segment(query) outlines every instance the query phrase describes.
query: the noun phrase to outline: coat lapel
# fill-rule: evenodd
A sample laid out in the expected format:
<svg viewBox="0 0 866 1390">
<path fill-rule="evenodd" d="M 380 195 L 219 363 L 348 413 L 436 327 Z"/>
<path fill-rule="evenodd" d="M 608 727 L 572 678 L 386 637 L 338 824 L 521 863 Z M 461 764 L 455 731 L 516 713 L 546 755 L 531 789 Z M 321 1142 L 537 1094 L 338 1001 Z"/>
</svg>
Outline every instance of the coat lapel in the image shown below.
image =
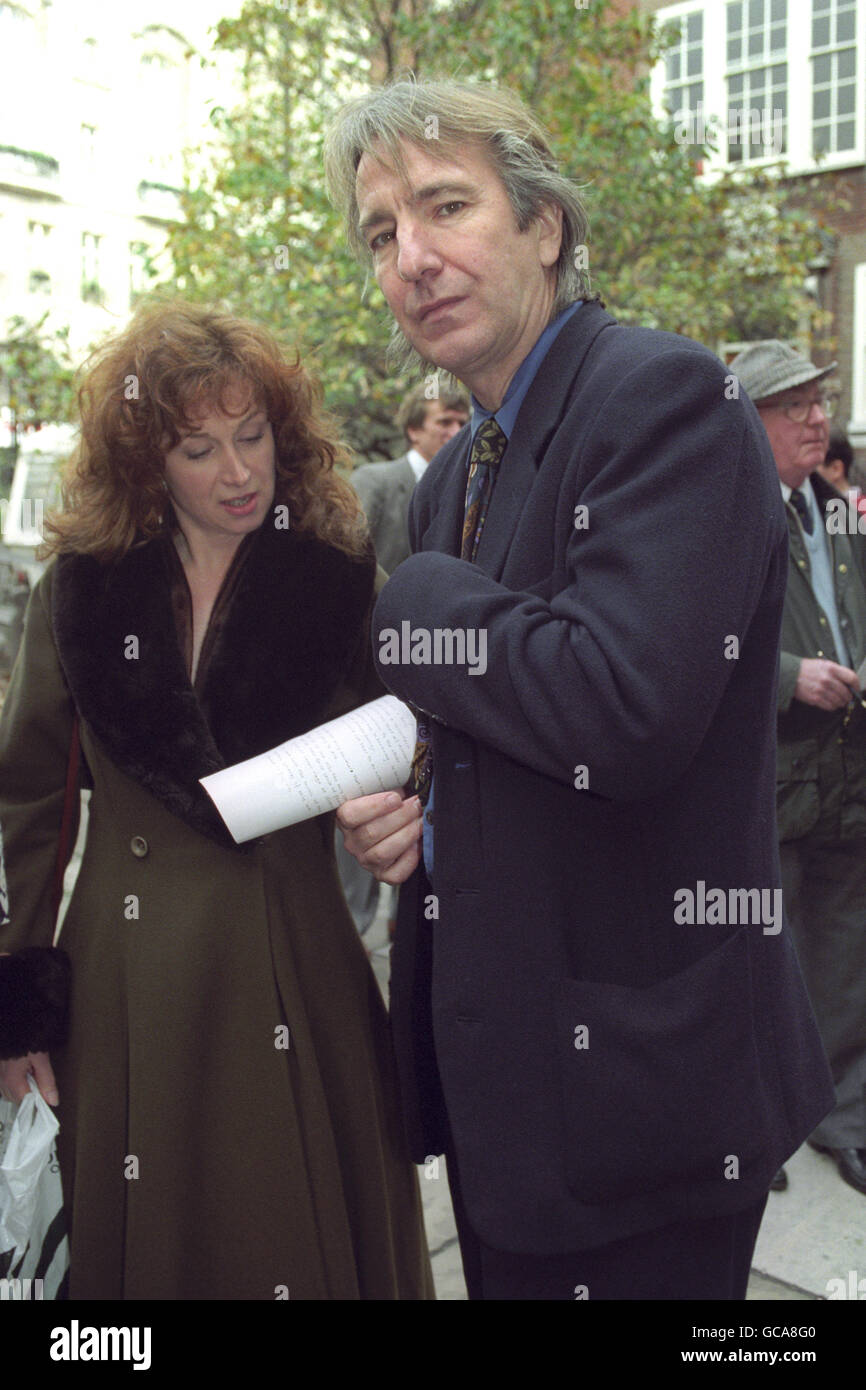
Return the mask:
<svg viewBox="0 0 866 1390">
<path fill-rule="evenodd" d="M 407 455 L 399 461 L 399 468 L 395 469 L 394 487 L 392 492 L 399 493 L 402 505 L 405 501 L 406 505 L 416 485 L 416 476 Z"/>
<path fill-rule="evenodd" d="M 466 425 L 435 457 L 419 485 L 431 500 L 430 516 L 422 524 L 416 549 L 437 551 L 459 556 L 466 490 L 469 429 Z"/>
<path fill-rule="evenodd" d="M 585 303 L 561 329 L 542 362 L 523 401 L 501 463 L 475 562 L 484 573 L 498 582 L 501 578 L 522 512 L 535 483 L 539 467 L 566 408 L 573 398 L 573 384 L 582 366 L 585 355 L 598 333 L 615 320 L 595 302 Z"/>
<path fill-rule="evenodd" d="M 500 581 L 517 527 L 550 440 L 573 397 L 573 383 L 598 332 L 617 322 L 596 303 L 587 301 L 562 328 L 543 361 L 525 397 L 503 457 L 475 561 L 484 574 Z M 420 529 L 417 548 L 459 555 L 466 491 L 469 429 L 465 429 L 437 456 L 422 484 L 430 510 Z"/>
<path fill-rule="evenodd" d="M 408 457 L 404 456 L 395 467 L 388 489 L 387 498 L 388 513 L 393 524 L 404 527 L 411 497 L 416 485 L 415 474 Z"/>
<path fill-rule="evenodd" d="M 229 846 L 234 843 L 197 779 L 230 764 L 253 756 L 317 724 L 365 635 L 365 617 L 372 595 L 374 564 L 370 556 L 359 562 L 308 535 L 265 525 L 245 542 L 237 561 L 242 566 L 198 691 L 193 691 L 178 642 L 172 603 L 177 600 L 171 539 L 163 537 L 129 552 L 118 564 L 107 566 L 86 555 L 60 555 L 54 588 L 53 621 L 59 656 L 77 709 L 116 766 L 198 831 Z"/>
</svg>

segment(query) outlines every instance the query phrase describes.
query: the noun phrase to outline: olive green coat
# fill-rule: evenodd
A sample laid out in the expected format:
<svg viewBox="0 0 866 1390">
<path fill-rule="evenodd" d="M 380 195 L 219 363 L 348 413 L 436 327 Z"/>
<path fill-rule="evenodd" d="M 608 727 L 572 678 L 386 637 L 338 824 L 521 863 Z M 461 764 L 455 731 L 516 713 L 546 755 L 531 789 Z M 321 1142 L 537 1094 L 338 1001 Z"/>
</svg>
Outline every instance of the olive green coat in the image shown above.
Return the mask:
<svg viewBox="0 0 866 1390">
<path fill-rule="evenodd" d="M 809 558 L 795 507 L 786 503 L 789 536 L 789 569 L 782 630 L 778 708 L 777 798 L 779 835 L 782 842 L 813 833 L 832 841 L 866 836 L 866 712 L 858 703 L 836 712 L 825 711 L 793 698 L 802 658 L 824 657 L 838 662 L 831 627 L 811 588 Z M 855 670 L 866 656 L 866 535 L 834 532 L 838 522 L 834 519 L 828 530 L 838 615 Z M 819 504 L 824 510 L 831 501 L 838 510 L 840 495 L 817 474 L 810 477 Z M 844 513 L 856 522 L 856 512 Z"/>
<path fill-rule="evenodd" d="M 50 894 L 75 698 L 92 792 L 86 850 L 60 940 L 73 960 L 71 1041 L 57 1058 L 61 1166 L 71 1231 L 71 1298 L 182 1299 L 412 1299 L 432 1296 L 415 1173 L 406 1157 L 396 1105 L 387 1017 L 372 971 L 342 898 L 334 863 L 332 816 L 321 816 L 243 847 L 233 846 L 196 777 L 284 738 L 381 693 L 366 653 L 371 574 L 318 542 L 258 535 L 214 610 L 194 693 L 187 679 L 171 609 L 184 599 L 162 541 L 132 553 L 111 576 L 82 557 L 63 557 L 36 586 L 0 729 L 0 821 L 5 835 L 12 921 L 0 934 L 0 949 L 52 942 Z"/>
</svg>

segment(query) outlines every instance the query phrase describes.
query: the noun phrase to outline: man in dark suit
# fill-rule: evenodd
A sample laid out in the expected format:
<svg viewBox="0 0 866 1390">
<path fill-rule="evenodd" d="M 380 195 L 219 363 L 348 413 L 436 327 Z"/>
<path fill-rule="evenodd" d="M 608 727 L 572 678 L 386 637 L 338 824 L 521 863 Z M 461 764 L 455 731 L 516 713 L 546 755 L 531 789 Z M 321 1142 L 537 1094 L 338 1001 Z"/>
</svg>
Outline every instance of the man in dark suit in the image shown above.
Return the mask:
<svg viewBox="0 0 866 1390">
<path fill-rule="evenodd" d="M 465 424 L 469 417 L 469 401 L 464 391 L 452 389 L 438 395 L 438 376 L 415 385 L 403 400 L 396 419 L 408 443 L 407 452 L 396 460 L 361 465 L 353 473 L 351 481 L 362 502 L 379 563 L 389 575 L 410 553 L 408 522 L 409 503 L 413 492 L 433 457 Z"/>
<path fill-rule="evenodd" d="M 384 681 L 419 712 L 418 797 L 387 793 L 349 803 L 338 812 L 348 847 L 386 881 L 403 883 L 393 964 L 392 1016 L 409 1136 L 416 1160 L 446 1152 L 470 1298 L 741 1298 L 771 1177 L 833 1103 L 827 1068 L 783 918 L 773 817 L 775 694 L 786 567 L 786 529 L 772 457 L 752 404 L 731 392 L 723 365 L 707 350 L 674 335 L 619 325 L 585 291 L 586 218 L 574 185 L 559 173 L 542 127 L 511 94 L 477 85 L 403 82 L 348 103 L 328 138 L 328 181 L 407 341 L 423 360 L 455 374 L 473 391 L 473 420 L 431 464 L 412 501 L 412 553 L 382 590 L 372 636 Z"/>
</svg>

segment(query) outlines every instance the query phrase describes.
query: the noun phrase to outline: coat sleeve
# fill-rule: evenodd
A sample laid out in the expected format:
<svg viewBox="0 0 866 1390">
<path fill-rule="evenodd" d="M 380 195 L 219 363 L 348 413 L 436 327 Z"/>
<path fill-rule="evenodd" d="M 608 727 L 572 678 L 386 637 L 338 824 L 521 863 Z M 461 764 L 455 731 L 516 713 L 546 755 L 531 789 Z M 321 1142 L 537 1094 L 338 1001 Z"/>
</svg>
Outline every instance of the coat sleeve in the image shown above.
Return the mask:
<svg viewBox="0 0 866 1390">
<path fill-rule="evenodd" d="M 486 668 L 443 664 L 392 664 L 379 667 L 393 693 L 531 769 L 570 784 L 575 764 L 589 765 L 592 790 L 612 799 L 642 798 L 672 784 L 691 762 L 705 737 L 736 663 L 725 656 L 730 636 L 743 643 L 773 566 L 777 584 L 784 544 L 782 516 L 772 504 L 771 458 L 750 408 L 725 396 L 723 367 L 708 356 L 677 348 L 641 364 L 618 380 L 602 403 L 596 400 L 580 454 L 593 468 L 572 465 L 566 476 L 582 480 L 571 502 L 588 506 L 589 526 L 570 530 L 563 575 L 530 591 L 513 591 L 465 561 L 437 552 L 414 553 L 390 578 L 374 614 L 374 647 L 383 629 L 399 631 L 402 620 L 429 629 L 473 630 L 486 644 Z M 580 438 L 580 407 L 588 407 L 584 392 L 559 428 Z M 536 543 L 550 550 L 551 540 L 541 534 Z M 421 516 L 415 511 L 413 534 L 418 537 Z"/>
<path fill-rule="evenodd" d="M 802 656 L 793 653 L 782 651 L 780 655 L 780 675 L 778 691 L 778 713 L 787 713 L 794 698 L 794 692 L 799 675 Z"/>
<path fill-rule="evenodd" d="M 0 950 L 9 951 L 28 946 L 50 946 L 53 940 L 52 889 L 62 817 L 74 708 L 61 670 L 49 620 L 51 570 L 35 586 L 26 613 L 22 641 L 0 717 L 0 822 L 4 841 L 10 922 L 0 929 Z"/>
</svg>

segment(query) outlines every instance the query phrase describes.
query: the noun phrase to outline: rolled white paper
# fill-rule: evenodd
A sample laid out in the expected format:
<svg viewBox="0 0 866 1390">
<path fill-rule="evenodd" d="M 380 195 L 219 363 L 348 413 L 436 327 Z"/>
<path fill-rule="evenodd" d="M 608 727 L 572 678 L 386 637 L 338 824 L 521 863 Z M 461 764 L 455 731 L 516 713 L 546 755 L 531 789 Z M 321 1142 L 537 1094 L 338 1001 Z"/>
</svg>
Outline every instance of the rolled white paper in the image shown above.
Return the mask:
<svg viewBox="0 0 866 1390">
<path fill-rule="evenodd" d="M 237 844 L 333 810 L 351 798 L 400 788 L 408 781 L 416 739 L 416 719 L 406 705 L 389 694 L 284 743 L 267 752 L 200 779 Z"/>
</svg>

